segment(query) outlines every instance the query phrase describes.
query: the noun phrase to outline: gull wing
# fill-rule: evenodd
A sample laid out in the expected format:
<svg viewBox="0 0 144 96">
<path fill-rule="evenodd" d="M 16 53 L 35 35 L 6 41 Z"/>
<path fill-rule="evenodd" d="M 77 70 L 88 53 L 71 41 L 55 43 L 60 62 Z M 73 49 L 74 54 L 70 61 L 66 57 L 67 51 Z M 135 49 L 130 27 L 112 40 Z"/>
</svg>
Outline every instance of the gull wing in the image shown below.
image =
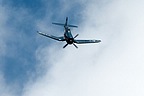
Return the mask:
<svg viewBox="0 0 144 96">
<path fill-rule="evenodd" d="M 38 31 L 39 34 L 50 38 L 56 40 L 61 41 L 65 41 L 65 39 L 62 35 L 62 37 L 58 37 L 44 33 Z"/>
<path fill-rule="evenodd" d="M 92 43 L 98 43 L 102 41 L 100 40 L 74 40 L 75 43 L 79 44 Z"/>
</svg>

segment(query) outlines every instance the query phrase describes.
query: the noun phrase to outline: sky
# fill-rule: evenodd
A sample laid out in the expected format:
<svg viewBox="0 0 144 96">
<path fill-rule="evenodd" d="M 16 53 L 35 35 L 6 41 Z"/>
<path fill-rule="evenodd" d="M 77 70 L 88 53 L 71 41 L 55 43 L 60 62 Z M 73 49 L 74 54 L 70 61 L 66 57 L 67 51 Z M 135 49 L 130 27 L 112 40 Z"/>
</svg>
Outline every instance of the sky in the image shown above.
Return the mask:
<svg viewBox="0 0 144 96">
<path fill-rule="evenodd" d="M 75 0 L 71 1 L 61 0 L 22 0 L 17 1 L 13 0 L 0 0 L 0 71 L 0 94 L 3 96 L 64 96 L 144 96 L 144 75 L 143 77 L 144 69 L 144 58 L 144 43 L 144 32 L 144 1 L 142 0 Z M 65 42 L 58 42 L 45 37 L 40 36 L 36 31 L 38 30 L 47 33 L 58 36 L 63 36 L 63 28 L 50 24 L 53 22 L 59 22 L 64 23 L 66 17 L 69 17 L 69 23 L 80 26 L 76 29 L 71 28 L 73 35 L 80 34 L 76 39 L 100 39 L 102 42 L 98 44 L 80 45 L 76 45 L 80 48 L 77 49 L 73 46 L 68 46 L 64 49 L 62 48 L 65 44 Z"/>
</svg>

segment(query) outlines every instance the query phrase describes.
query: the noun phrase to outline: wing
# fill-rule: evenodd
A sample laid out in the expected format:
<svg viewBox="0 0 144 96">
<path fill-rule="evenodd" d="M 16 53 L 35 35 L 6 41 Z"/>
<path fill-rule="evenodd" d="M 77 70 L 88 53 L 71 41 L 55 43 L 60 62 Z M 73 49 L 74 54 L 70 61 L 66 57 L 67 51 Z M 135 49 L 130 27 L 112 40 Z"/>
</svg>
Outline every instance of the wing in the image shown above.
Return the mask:
<svg viewBox="0 0 144 96">
<path fill-rule="evenodd" d="M 102 41 L 100 40 L 75 40 L 75 43 L 79 44 L 92 43 L 98 43 Z"/>
<path fill-rule="evenodd" d="M 50 38 L 56 40 L 61 41 L 65 41 L 65 39 L 62 35 L 62 37 L 58 37 L 44 33 L 38 31 L 39 34 Z"/>
</svg>

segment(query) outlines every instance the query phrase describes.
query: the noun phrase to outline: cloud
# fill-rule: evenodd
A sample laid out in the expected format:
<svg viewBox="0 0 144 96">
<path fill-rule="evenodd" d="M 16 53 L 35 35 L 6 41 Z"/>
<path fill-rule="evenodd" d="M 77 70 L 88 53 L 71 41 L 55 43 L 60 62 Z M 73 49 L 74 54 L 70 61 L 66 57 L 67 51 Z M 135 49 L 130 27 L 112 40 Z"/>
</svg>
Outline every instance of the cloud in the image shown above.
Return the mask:
<svg viewBox="0 0 144 96">
<path fill-rule="evenodd" d="M 32 32 L 30 31 L 34 30 L 34 25 L 35 19 L 33 15 L 29 13 L 28 9 L 20 8 L 19 9 L 10 5 L 5 4 L 2 0 L 0 0 L 0 24 L 0 87 L 1 85 L 0 90 L 1 95 L 6 96 L 16 96 L 21 94 L 22 87 L 24 83 L 28 80 L 28 75 L 34 71 L 35 63 L 33 59 L 34 57 L 33 58 L 34 53 L 31 51 L 33 51 L 36 44 L 34 41 L 35 36 L 31 37 L 32 36 Z M 28 46 L 31 45 L 32 47 Z M 34 35 L 36 33 L 35 31 Z M 31 56 L 30 57 L 30 58 L 27 57 Z M 34 65 L 33 67 L 31 66 Z M 33 23 L 33 27 L 32 25 Z"/>
<path fill-rule="evenodd" d="M 4 55 L 5 53 L 5 47 L 6 47 L 4 38 L 6 37 L 4 32 L 4 28 L 2 27 L 5 27 L 5 22 L 7 18 L 7 15 L 5 11 L 5 8 L 1 6 L 0 9 L 1 14 L 2 13 L 0 16 L 0 21 L 1 21 L 0 25 L 1 27 L 0 32 L 1 30 L 0 37 L 0 46 L 1 44 L 0 49 L 0 56 Z"/>
<path fill-rule="evenodd" d="M 15 88 L 16 90 L 17 85 L 15 84 L 11 84 L 11 85 L 6 83 L 6 79 L 5 78 L 3 70 L 4 71 L 5 62 L 4 57 L 8 55 L 7 50 L 9 49 L 7 45 L 7 43 L 11 34 L 9 33 L 10 29 L 9 27 L 8 29 L 7 22 L 8 18 L 9 18 L 7 9 L 6 7 L 2 5 L 2 2 L 0 5 L 1 5 L 0 8 L 0 14 L 1 12 L 0 17 L 0 28 L 1 26 L 0 31 L 0 92 L 2 96 L 16 96 L 13 94 L 17 94 L 15 92 L 17 91 L 13 90 L 11 90 Z M 1 3 L 2 1 L 0 0 L 0 1 Z"/>
<path fill-rule="evenodd" d="M 144 68 L 143 64 L 144 60 L 143 61 L 144 53 L 143 49 L 144 45 L 143 46 L 144 38 L 143 40 L 144 30 L 144 19 L 143 6 L 144 2 L 142 0 L 134 1 L 136 0 L 129 1 L 131 0 L 118 0 L 116 1 L 112 0 L 109 2 L 91 0 L 85 4 L 86 8 L 81 12 L 83 20 L 79 25 L 81 29 L 77 29 L 81 36 L 78 38 L 95 38 L 102 39 L 102 42 L 100 44 L 84 45 L 85 46 L 80 45 L 78 50 L 73 47 L 74 46 L 69 46 L 65 49 L 56 48 L 58 45 L 52 45 L 51 48 L 47 47 L 39 49 L 41 54 L 38 54 L 40 58 L 40 62 L 48 69 L 44 76 L 40 77 L 36 81 L 28 83 L 27 87 L 25 88 L 23 96 L 37 96 L 41 95 L 45 96 L 49 95 L 50 96 L 97 96 L 125 96 L 129 95 L 138 96 L 144 96 L 143 88 L 144 84 L 143 69 Z M 51 68 L 49 68 L 48 64 L 51 64 Z"/>
</svg>

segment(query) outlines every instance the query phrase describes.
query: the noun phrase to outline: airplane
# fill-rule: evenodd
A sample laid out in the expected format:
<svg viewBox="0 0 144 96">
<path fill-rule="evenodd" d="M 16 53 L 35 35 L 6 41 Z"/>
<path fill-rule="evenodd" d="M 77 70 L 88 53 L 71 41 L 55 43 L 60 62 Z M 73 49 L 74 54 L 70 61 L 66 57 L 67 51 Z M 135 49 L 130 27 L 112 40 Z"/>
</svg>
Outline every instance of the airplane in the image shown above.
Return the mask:
<svg viewBox="0 0 144 96">
<path fill-rule="evenodd" d="M 66 17 L 66 19 L 65 24 L 57 23 L 51 23 L 57 25 L 65 27 L 64 28 L 64 35 L 60 37 L 55 36 L 44 33 L 37 31 L 39 34 L 50 38 L 58 41 L 66 41 L 66 45 L 63 46 L 63 48 L 64 48 L 70 44 L 71 45 L 72 44 L 77 48 L 78 48 L 76 44 L 80 44 L 91 43 L 98 43 L 102 41 L 100 40 L 80 40 L 74 39 L 80 34 L 78 34 L 73 37 L 72 33 L 71 32 L 70 27 L 78 28 L 78 26 L 68 24 L 68 17 Z"/>
</svg>

